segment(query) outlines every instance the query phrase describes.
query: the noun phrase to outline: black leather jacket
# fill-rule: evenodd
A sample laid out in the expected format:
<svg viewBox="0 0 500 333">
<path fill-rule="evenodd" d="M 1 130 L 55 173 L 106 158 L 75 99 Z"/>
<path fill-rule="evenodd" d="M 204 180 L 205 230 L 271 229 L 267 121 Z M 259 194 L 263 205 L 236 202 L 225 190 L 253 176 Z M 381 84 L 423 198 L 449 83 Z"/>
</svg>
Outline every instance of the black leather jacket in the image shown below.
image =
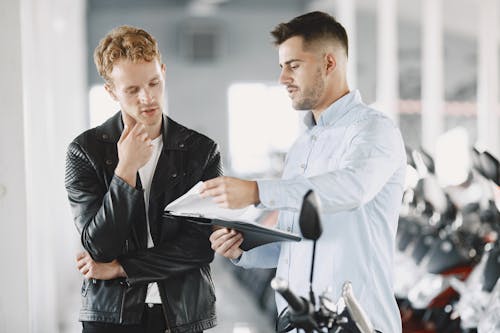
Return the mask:
<svg viewBox="0 0 500 333">
<path fill-rule="evenodd" d="M 113 174 L 118 162 L 117 144 L 123 128 L 120 111 L 98 127 L 88 130 L 76 138 L 69 146 L 67 154 L 65 183 L 75 222 L 84 247 L 97 262 L 108 262 L 118 258 L 127 275 L 127 279 L 101 280 L 84 280 L 82 288 L 82 306 L 79 317 L 80 321 L 95 321 L 128 324 L 136 324 L 140 322 L 149 281 L 158 283 L 168 328 L 166 332 L 196 332 L 216 326 L 214 285 L 211 278 L 209 265 L 214 255 L 209 242 L 210 229 L 175 218 L 162 217 L 163 210 L 166 205 L 186 192 L 199 181 L 215 177 L 221 174 L 220 154 L 215 143 L 207 137 L 180 125 L 164 115 L 162 128 L 163 147 L 152 181 L 148 214 L 154 247 L 147 249 L 147 232 L 144 197 L 139 180 L 135 189 Z"/>
</svg>

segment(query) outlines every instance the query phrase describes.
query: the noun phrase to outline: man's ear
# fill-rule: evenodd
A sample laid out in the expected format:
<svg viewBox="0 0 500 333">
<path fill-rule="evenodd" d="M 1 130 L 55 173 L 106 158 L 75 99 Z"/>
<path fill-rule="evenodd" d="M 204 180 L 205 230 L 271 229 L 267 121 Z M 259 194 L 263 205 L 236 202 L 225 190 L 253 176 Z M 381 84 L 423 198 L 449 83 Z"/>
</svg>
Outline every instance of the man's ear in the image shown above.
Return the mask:
<svg viewBox="0 0 500 333">
<path fill-rule="evenodd" d="M 325 61 L 327 74 L 329 74 L 335 70 L 337 66 L 337 63 L 335 57 L 333 53 L 326 53 L 325 57 Z"/>
<path fill-rule="evenodd" d="M 164 77 L 165 77 L 166 71 L 166 64 L 162 63 L 164 64 L 161 64 L 161 71 Z"/>
<path fill-rule="evenodd" d="M 104 87 L 105 89 L 113 100 L 117 102 L 118 102 L 118 99 L 115 94 L 112 85 L 109 83 L 105 83 Z"/>
</svg>

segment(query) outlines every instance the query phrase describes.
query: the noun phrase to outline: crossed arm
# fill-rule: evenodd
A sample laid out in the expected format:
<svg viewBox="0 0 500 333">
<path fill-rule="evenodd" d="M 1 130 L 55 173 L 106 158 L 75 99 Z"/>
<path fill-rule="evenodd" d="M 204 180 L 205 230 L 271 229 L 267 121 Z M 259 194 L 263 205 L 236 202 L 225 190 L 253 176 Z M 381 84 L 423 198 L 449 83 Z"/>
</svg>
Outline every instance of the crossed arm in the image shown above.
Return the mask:
<svg viewBox="0 0 500 333">
<path fill-rule="evenodd" d="M 173 274 L 194 268 L 212 261 L 213 256 L 208 239 L 211 230 L 200 226 L 189 225 L 183 226 L 179 237 L 152 248 L 139 250 L 124 254 L 123 246 L 131 231 L 137 209 L 133 209 L 143 201 L 143 192 L 131 186 L 126 181 L 115 174 L 107 190 L 102 188 L 97 181 L 95 171 L 83 150 L 76 144 L 71 144 L 68 153 L 66 175 L 66 186 L 78 230 L 81 235 L 82 243 L 86 251 L 78 254 L 76 258 L 77 269 L 88 279 L 92 278 L 106 280 L 125 276 L 130 284 L 145 281 L 154 281 L 164 279 Z M 221 175 L 220 155 L 216 147 L 212 148 L 203 176 L 204 180 Z M 186 248 L 186 244 L 197 244 L 191 248 Z M 74 177 L 76 166 L 78 167 L 78 176 Z"/>
</svg>

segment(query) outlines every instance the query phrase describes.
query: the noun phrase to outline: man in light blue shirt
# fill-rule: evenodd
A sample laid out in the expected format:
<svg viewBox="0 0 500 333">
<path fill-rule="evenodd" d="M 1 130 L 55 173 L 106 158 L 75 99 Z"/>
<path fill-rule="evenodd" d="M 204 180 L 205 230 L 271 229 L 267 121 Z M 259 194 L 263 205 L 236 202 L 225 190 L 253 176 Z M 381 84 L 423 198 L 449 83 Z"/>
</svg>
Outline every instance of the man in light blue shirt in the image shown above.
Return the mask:
<svg viewBox="0 0 500 333">
<path fill-rule="evenodd" d="M 239 208 L 256 203 L 266 209 L 279 210 L 278 229 L 299 233 L 298 217 L 304 194 L 311 188 L 319 197 L 322 205 L 321 214 L 323 233 L 317 245 L 313 286 L 316 296 L 331 287 L 334 301 L 340 297 L 342 284 L 351 280 L 354 293 L 377 330 L 384 333 L 401 333 L 400 315 L 393 293 L 393 262 L 398 215 L 403 191 L 406 163 L 404 146 L 400 133 L 391 120 L 381 113 L 363 104 L 359 91 L 350 91 L 346 79 L 348 45 L 346 31 L 332 16 L 319 12 L 313 12 L 295 18 L 289 22 L 278 25 L 272 33 L 279 50 L 280 82 L 285 86 L 296 110 L 310 110 L 305 119 L 308 130 L 294 143 L 287 156 L 282 179 L 250 181 L 228 177 L 220 177 L 205 182 L 201 196 L 212 196 L 221 207 Z M 212 249 L 243 267 L 277 268 L 277 275 L 287 280 L 292 291 L 307 298 L 312 247 L 310 241 L 268 244 L 245 252 L 240 249 L 242 235 L 232 230 L 220 229 L 211 234 Z M 286 302 L 277 295 L 278 312 L 286 306 Z"/>
</svg>

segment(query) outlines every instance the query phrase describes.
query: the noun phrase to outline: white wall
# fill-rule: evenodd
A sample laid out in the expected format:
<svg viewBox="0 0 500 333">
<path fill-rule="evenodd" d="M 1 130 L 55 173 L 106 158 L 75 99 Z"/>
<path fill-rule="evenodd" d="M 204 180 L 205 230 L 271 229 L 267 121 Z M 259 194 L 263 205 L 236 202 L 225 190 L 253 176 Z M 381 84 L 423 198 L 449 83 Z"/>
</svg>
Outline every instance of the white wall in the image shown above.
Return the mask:
<svg viewBox="0 0 500 333">
<path fill-rule="evenodd" d="M 3 45 L 0 54 L 0 99 L 1 103 L 0 114 L 0 260 L 1 264 L 0 283 L 0 332 L 28 332 L 28 287 L 27 242 L 26 193 L 25 182 L 23 124 L 23 107 L 21 53 L 21 30 L 20 5 L 18 0 L 1 0 L 0 5 L 0 39 Z"/>
<path fill-rule="evenodd" d="M 66 147 L 73 136 L 85 128 L 86 120 L 85 4 L 84 0 L 67 2 L 63 0 L 2 0 L 0 4 L 0 40 L 4 42 L 0 56 L 0 99 L 2 106 L 0 113 L 0 257 L 1 266 L 0 283 L 0 332 L 59 332 L 65 326 L 61 320 L 69 310 L 73 313 L 71 320 L 76 324 L 75 308 L 71 308 L 72 302 L 78 302 L 78 286 L 80 278 L 74 267 L 74 257 L 78 248 L 78 240 L 71 218 L 64 188 L 64 168 Z"/>
<path fill-rule="evenodd" d="M 60 0 L 24 0 L 22 10 L 23 67 L 26 155 L 27 205 L 29 244 L 29 280 L 31 332 L 57 332 L 64 327 L 64 323 L 59 321 L 68 313 L 72 313 L 72 321 L 77 324 L 76 311 L 71 305 L 78 302 L 78 285 L 81 279 L 74 265 L 74 258 L 78 249 L 78 238 L 71 216 L 64 184 L 65 152 L 70 140 L 86 127 L 87 118 L 86 97 L 87 91 L 85 81 L 86 66 L 85 57 L 86 50 L 85 39 L 85 0 L 70 1 Z"/>
</svg>

